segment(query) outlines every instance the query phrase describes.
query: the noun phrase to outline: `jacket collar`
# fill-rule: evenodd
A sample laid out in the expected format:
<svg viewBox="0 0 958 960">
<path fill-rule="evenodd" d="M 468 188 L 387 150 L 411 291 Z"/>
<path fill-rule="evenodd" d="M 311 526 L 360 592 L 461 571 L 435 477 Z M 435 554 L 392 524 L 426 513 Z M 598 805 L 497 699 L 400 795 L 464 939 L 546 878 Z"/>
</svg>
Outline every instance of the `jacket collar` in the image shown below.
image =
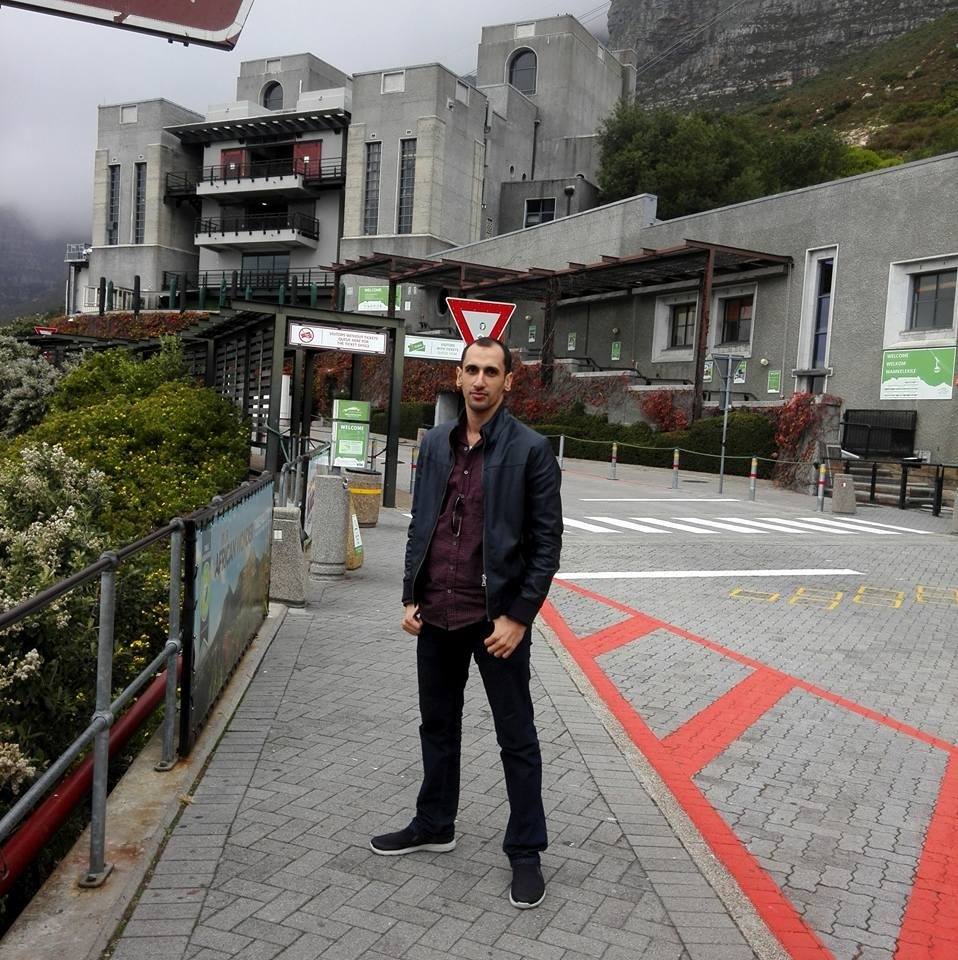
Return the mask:
<svg viewBox="0 0 958 960">
<path fill-rule="evenodd" d="M 491 420 L 484 424 L 480 431 L 485 446 L 491 446 L 502 432 L 513 417 L 503 402 Z M 464 410 L 457 419 L 449 422 L 449 429 L 447 438 L 451 444 L 456 432 L 465 422 L 466 415 Z"/>
</svg>

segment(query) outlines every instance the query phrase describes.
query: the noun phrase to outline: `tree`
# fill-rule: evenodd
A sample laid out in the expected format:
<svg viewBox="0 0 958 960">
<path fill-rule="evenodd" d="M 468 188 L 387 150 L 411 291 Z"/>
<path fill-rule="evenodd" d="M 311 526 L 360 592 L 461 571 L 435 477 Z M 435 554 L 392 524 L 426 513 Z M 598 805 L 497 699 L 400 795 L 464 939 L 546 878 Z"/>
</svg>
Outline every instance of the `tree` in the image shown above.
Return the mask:
<svg viewBox="0 0 958 960">
<path fill-rule="evenodd" d="M 824 128 L 795 134 L 773 133 L 749 117 L 708 113 L 680 114 L 662 110 L 644 111 L 637 104 L 621 101 L 599 131 L 599 185 L 606 202 L 646 192 L 658 195 L 658 214 L 665 220 L 839 177 L 846 164 L 847 149 L 835 133 Z"/>
</svg>

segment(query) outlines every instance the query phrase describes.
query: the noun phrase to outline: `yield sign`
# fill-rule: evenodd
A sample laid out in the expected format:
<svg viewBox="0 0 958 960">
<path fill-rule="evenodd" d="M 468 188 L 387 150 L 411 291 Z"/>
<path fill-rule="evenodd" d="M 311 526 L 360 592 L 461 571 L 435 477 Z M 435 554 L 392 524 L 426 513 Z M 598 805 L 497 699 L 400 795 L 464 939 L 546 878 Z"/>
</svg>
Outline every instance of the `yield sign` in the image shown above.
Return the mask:
<svg viewBox="0 0 958 960">
<path fill-rule="evenodd" d="M 516 308 L 516 304 L 510 303 L 448 297 L 446 301 L 466 345 L 481 337 L 487 337 L 500 340 Z"/>
</svg>

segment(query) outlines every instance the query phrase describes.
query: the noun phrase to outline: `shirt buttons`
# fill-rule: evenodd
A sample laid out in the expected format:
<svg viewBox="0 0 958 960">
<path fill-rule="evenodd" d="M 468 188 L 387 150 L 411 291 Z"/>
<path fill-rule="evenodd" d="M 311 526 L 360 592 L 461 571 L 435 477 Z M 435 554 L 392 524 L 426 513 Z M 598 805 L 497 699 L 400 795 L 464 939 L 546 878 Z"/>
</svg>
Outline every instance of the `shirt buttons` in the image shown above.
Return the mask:
<svg viewBox="0 0 958 960">
<path fill-rule="evenodd" d="M 464 470 L 463 473 L 464 476 L 468 476 L 469 475 L 469 471 L 468 470 Z"/>
</svg>

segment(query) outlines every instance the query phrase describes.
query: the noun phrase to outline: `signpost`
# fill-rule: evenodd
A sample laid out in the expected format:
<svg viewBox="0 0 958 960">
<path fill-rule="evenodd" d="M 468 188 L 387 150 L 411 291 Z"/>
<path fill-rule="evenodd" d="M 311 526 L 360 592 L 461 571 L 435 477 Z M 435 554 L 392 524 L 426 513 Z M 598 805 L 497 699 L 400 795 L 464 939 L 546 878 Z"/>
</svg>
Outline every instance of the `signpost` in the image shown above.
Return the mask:
<svg viewBox="0 0 958 960">
<path fill-rule="evenodd" d="M 723 383 L 721 406 L 723 413 L 723 425 L 721 443 L 719 482 L 718 491 L 721 495 L 724 490 L 724 475 L 731 388 L 733 382 L 744 382 L 746 358 L 725 354 L 719 354 L 714 356 L 712 360 Z"/>
<path fill-rule="evenodd" d="M 189 0 L 4 0 L 4 5 L 155 35 L 186 44 L 192 43 L 229 50 L 235 47 L 254 0 L 206 0 L 200 3 Z"/>
<path fill-rule="evenodd" d="M 516 304 L 500 302 L 448 297 L 446 302 L 466 345 L 481 337 L 487 337 L 500 341 L 516 308 Z"/>
</svg>

